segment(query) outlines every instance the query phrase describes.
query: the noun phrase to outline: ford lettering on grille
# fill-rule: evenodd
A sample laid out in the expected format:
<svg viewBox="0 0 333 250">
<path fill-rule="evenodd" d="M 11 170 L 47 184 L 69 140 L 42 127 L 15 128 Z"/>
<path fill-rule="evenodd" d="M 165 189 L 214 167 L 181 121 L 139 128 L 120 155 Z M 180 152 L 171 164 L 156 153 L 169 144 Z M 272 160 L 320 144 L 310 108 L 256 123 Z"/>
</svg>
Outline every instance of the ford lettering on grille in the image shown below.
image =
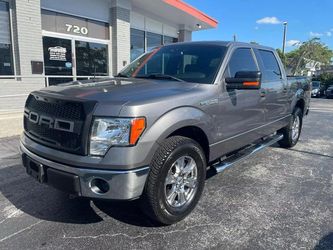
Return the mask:
<svg viewBox="0 0 333 250">
<path fill-rule="evenodd" d="M 37 125 L 42 126 L 47 126 L 51 129 L 52 129 L 69 132 L 74 132 L 74 122 L 57 118 L 50 117 L 45 115 L 39 114 L 35 112 L 28 110 L 30 109 L 25 108 L 24 112 L 24 116 L 31 122 Z"/>
</svg>

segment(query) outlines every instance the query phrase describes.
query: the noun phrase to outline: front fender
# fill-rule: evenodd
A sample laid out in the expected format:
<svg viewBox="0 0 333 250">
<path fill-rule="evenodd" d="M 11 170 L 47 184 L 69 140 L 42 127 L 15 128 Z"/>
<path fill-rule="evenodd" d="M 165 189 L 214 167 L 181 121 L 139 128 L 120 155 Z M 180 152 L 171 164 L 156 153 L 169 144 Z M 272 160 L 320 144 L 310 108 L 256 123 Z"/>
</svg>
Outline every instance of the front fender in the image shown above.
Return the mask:
<svg viewBox="0 0 333 250">
<path fill-rule="evenodd" d="M 169 111 L 160 116 L 145 132 L 141 139 L 140 137 L 140 142 L 145 143 L 154 141 L 156 145 L 152 145 L 152 149 L 161 143 L 166 138 L 175 131 L 181 128 L 188 126 L 195 126 L 199 128 L 205 132 L 210 143 L 213 131 L 213 118 L 203 111 L 199 109 L 194 107 L 184 106 Z"/>
</svg>

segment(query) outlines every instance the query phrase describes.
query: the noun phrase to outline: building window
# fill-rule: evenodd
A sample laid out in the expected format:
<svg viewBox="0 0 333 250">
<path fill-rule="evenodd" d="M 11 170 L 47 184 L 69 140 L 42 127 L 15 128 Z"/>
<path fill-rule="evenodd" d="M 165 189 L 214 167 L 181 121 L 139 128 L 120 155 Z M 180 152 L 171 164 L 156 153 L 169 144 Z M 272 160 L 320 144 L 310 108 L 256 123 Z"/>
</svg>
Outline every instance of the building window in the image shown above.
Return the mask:
<svg viewBox="0 0 333 250">
<path fill-rule="evenodd" d="M 131 42 L 131 46 L 130 50 L 131 56 L 131 61 L 135 60 L 137 58 L 142 54 L 145 52 L 145 32 L 140 30 L 134 29 L 132 27 L 130 36 Z"/>
<path fill-rule="evenodd" d="M 7 2 L 0 1 L 0 75 L 13 75 L 14 73 L 14 68 L 12 54 L 12 45 L 11 40 L 10 25 L 9 10 L 9 6 Z"/>
<path fill-rule="evenodd" d="M 148 52 L 155 48 L 160 46 L 164 44 L 164 45 L 178 42 L 178 38 L 176 38 L 168 36 L 162 36 L 162 35 L 131 28 L 131 45 L 130 49 L 131 55 L 131 61 L 135 60 L 136 59 L 141 55 L 146 52 Z M 145 40 L 147 40 L 146 43 L 145 45 Z"/>
<path fill-rule="evenodd" d="M 175 43 L 179 42 L 178 41 L 178 38 L 176 38 L 168 36 L 164 36 L 164 45 Z"/>
<path fill-rule="evenodd" d="M 149 32 L 147 32 L 147 50 L 145 51 L 150 51 L 155 48 L 161 46 L 163 43 L 163 36 L 161 35 Z"/>
</svg>

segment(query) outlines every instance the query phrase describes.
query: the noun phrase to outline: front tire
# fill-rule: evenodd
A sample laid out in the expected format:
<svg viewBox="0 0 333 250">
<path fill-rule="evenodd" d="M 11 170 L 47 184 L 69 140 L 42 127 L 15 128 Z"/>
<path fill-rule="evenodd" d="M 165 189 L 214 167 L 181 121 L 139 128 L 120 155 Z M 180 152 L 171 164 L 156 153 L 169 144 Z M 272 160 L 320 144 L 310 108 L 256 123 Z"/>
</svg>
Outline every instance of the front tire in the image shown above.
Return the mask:
<svg viewBox="0 0 333 250">
<path fill-rule="evenodd" d="M 277 132 L 279 132 L 283 134 L 284 135 L 283 139 L 278 142 L 281 147 L 286 148 L 290 148 L 294 147 L 297 143 L 299 139 L 301 133 L 303 121 L 303 113 L 301 109 L 297 107 L 293 113 L 290 121 L 288 125 Z"/>
<path fill-rule="evenodd" d="M 203 191 L 206 175 L 206 160 L 202 149 L 198 143 L 191 139 L 180 136 L 173 136 L 165 140 L 158 149 L 155 154 L 151 163 L 150 170 L 143 195 L 141 199 L 142 211 L 152 219 L 160 224 L 169 225 L 177 222 L 185 218 L 196 206 Z"/>
</svg>

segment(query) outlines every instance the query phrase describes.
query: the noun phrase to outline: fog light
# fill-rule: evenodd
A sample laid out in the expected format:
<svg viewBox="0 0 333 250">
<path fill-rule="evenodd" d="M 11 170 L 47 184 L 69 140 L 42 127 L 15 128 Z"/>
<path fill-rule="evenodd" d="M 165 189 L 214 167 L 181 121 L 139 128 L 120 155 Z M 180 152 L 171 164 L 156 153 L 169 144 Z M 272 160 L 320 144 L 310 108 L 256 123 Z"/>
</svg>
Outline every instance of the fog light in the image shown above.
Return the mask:
<svg viewBox="0 0 333 250">
<path fill-rule="evenodd" d="M 91 180 L 90 184 L 90 188 L 92 191 L 93 192 L 97 194 L 104 194 L 108 192 L 110 188 L 108 182 L 100 178 L 95 178 Z"/>
</svg>

